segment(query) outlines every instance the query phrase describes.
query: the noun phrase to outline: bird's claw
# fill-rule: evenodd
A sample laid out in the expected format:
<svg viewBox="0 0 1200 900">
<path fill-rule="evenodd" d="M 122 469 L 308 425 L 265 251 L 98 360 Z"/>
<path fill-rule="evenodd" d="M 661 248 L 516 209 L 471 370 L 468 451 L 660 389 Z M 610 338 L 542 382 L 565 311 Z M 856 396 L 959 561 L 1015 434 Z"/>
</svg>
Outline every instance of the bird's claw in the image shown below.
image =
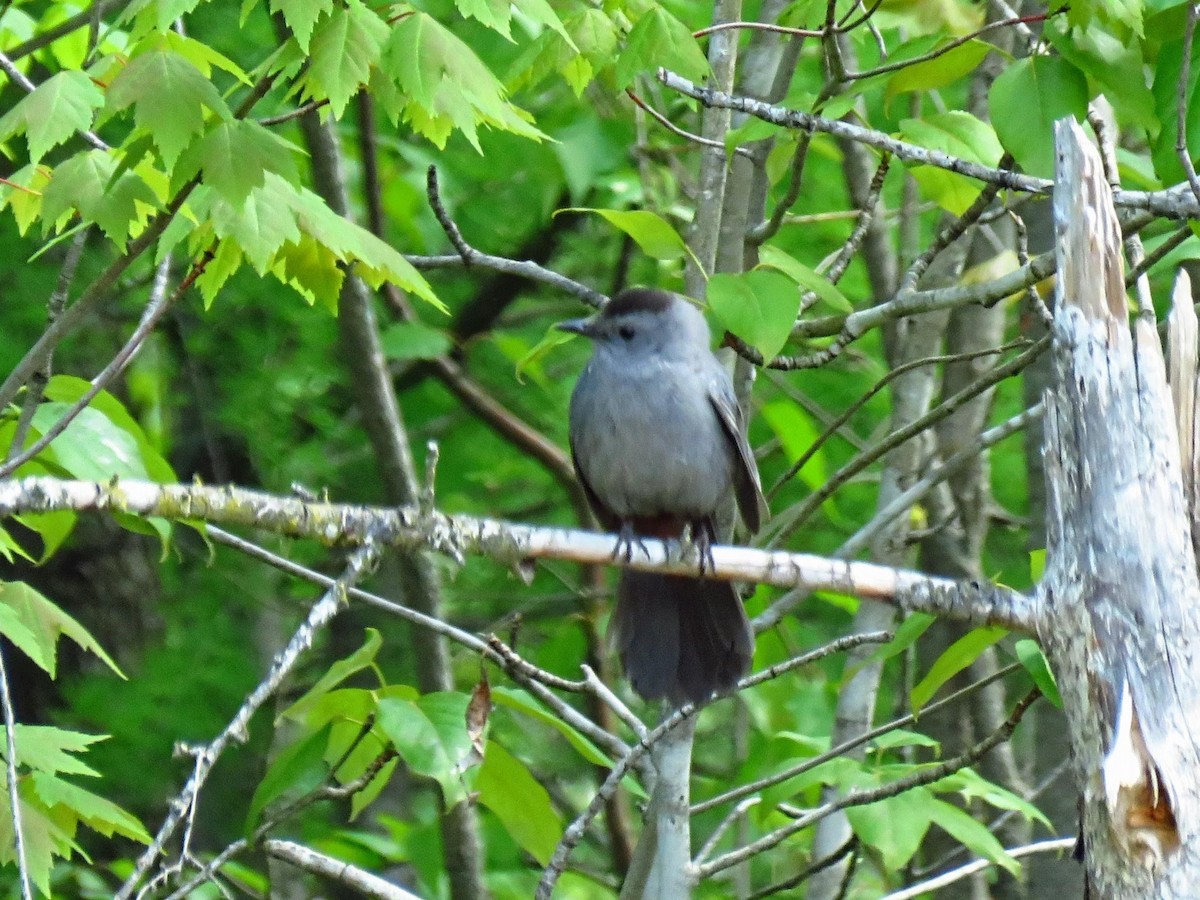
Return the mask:
<svg viewBox="0 0 1200 900">
<path fill-rule="evenodd" d="M 618 539 L 612 554 L 612 560 L 622 559 L 626 563 L 631 563 L 635 544 L 649 560 L 650 556 L 648 549 L 639 535 L 635 532 L 631 523 L 622 521 L 618 534 Z"/>
<path fill-rule="evenodd" d="M 699 559 L 699 572 L 701 576 L 715 571 L 715 564 L 712 553 L 712 547 L 715 542 L 715 533 L 713 523 L 707 519 L 693 521 L 690 527 L 692 543 L 696 549 Z"/>
</svg>

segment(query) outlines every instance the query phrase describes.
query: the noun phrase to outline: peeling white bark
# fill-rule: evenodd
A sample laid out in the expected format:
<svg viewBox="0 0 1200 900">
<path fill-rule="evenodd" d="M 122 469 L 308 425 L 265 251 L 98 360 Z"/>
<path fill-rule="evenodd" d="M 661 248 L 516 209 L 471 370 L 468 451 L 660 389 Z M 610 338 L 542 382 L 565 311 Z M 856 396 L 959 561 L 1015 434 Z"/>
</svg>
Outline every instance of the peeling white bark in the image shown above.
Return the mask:
<svg viewBox="0 0 1200 900">
<path fill-rule="evenodd" d="M 1200 656 L 1200 594 L 1180 460 L 1180 443 L 1152 311 L 1140 318 L 1131 336 L 1125 295 L 1119 229 L 1097 154 L 1073 120 L 1057 123 L 1058 161 L 1054 202 L 1060 273 L 1054 327 L 1056 381 L 1047 398 L 1046 431 L 1048 566 L 1040 591 L 1039 634 L 1055 668 L 1066 707 L 1082 813 L 1088 875 L 1094 898 L 1119 899 L 1200 897 Z"/>
</svg>

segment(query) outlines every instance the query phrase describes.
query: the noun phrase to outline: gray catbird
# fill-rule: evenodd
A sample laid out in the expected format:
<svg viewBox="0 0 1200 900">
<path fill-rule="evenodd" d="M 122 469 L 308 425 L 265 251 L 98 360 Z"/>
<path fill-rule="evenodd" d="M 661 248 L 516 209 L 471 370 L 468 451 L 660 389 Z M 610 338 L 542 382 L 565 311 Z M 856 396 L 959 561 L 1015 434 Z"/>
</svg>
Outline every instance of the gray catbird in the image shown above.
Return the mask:
<svg viewBox="0 0 1200 900">
<path fill-rule="evenodd" d="M 765 510 L 757 468 L 741 427 L 741 417 L 729 376 L 710 349 L 710 333 L 703 315 L 687 301 L 661 290 L 631 289 L 621 292 L 595 317 L 559 323 L 558 328 L 591 338 L 596 348 L 573 393 L 570 409 L 570 442 L 575 465 L 592 509 L 602 525 L 621 534 L 615 553 L 630 554 L 639 537 L 679 538 L 687 525 L 700 554 L 701 575 L 711 560 L 710 544 L 715 537 L 714 517 L 732 490 L 747 528 L 757 531 Z M 730 582 L 622 570 L 617 589 L 617 603 L 611 626 L 626 675 L 642 698 L 701 702 L 734 684 L 750 668 L 754 642 L 740 598 Z"/>
</svg>

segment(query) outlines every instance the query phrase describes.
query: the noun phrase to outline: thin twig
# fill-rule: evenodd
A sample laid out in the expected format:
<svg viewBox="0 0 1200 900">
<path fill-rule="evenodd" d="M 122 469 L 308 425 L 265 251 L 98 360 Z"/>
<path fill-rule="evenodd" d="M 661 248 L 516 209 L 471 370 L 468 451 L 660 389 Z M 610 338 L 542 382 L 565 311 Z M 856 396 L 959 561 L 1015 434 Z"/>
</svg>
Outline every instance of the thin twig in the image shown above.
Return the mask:
<svg viewBox="0 0 1200 900">
<path fill-rule="evenodd" d="M 880 900 L 913 900 L 940 889 L 996 865 L 995 861 L 988 859 L 979 859 L 955 869 L 898 891 L 887 894 Z M 1047 840 L 1004 850 L 1009 857 L 1018 858 L 1043 853 L 1069 851 L 1077 844 L 1078 837 L 1066 837 Z"/>
<path fill-rule="evenodd" d="M 530 261 L 520 261 L 485 254 L 471 247 L 465 240 L 442 203 L 435 167 L 430 167 L 427 178 L 427 187 L 430 203 L 439 221 L 457 252 L 454 256 L 405 256 L 406 260 L 419 270 L 477 266 L 500 272 L 517 275 L 549 285 L 577 297 L 597 309 L 601 308 L 608 302 L 606 296 L 569 278 Z"/>
<path fill-rule="evenodd" d="M 872 789 L 854 789 L 833 800 L 806 812 L 794 821 L 738 849 L 697 867 L 697 877 L 701 879 L 738 864 L 777 845 L 784 840 L 831 814 L 850 807 L 868 805 L 918 787 L 934 783 L 976 762 L 992 749 L 1010 738 L 1027 710 L 1042 694 L 1035 688 L 1019 701 L 1006 721 L 992 733 L 958 756 L 918 770 L 907 776 Z"/>
<path fill-rule="evenodd" d="M 780 488 L 799 473 L 807 463 L 824 445 L 837 432 L 864 406 L 885 387 L 898 377 L 919 367 L 965 361 L 1002 353 L 1020 347 L 1028 346 L 1029 340 L 1017 339 L 998 347 L 956 354 L 939 355 L 910 361 L 890 370 L 870 388 L 838 415 L 814 441 L 795 463 L 777 479 L 767 492 L 768 500 L 774 497 Z"/>
<path fill-rule="evenodd" d="M 587 718 L 547 689 L 545 685 L 563 686 L 569 690 L 584 690 L 583 682 L 568 682 L 526 661 L 493 636 L 485 640 L 441 620 L 357 587 L 349 587 L 348 597 L 376 607 L 418 626 L 432 630 L 462 645 L 495 663 L 557 715 L 582 733 L 612 758 L 619 758 L 628 751 L 628 745 Z M 334 586 L 334 579 L 292 561 L 211 524 L 206 529 L 207 536 L 286 573 L 326 588 Z"/>
<path fill-rule="evenodd" d="M 979 434 L 973 441 L 933 467 L 884 507 L 876 512 L 872 519 L 843 544 L 838 553 L 846 558 L 851 558 L 867 547 L 884 528 L 908 511 L 935 486 L 950 478 L 983 452 L 1040 419 L 1044 415 L 1045 407 L 1042 401 L 998 425 Z"/>
<path fill-rule="evenodd" d="M 1040 294 L 1036 283 L 1029 283 L 1023 290 L 1027 306 L 1034 311 L 1044 325 L 1048 328 L 1053 324 L 1053 316 Z M 1023 218 L 1014 211 L 1009 210 L 1008 214 L 1013 222 L 1015 233 L 1017 258 L 1019 265 L 1025 266 L 1029 265 L 1028 237 L 1027 227 Z"/>
<path fill-rule="evenodd" d="M 7 456 L 7 460 L 14 458 L 24 446 L 34 415 L 48 385 L 52 372 L 54 348 L 50 346 L 43 361 L 31 377 Z M 75 236 L 68 249 L 53 292 L 47 302 L 47 327 L 52 326 L 62 313 L 68 297 L 71 284 L 83 255 L 83 251 L 91 228 L 82 228 Z"/>
<path fill-rule="evenodd" d="M 272 126 L 289 122 L 298 119 L 327 105 L 330 100 L 324 99 L 311 101 L 291 111 L 268 117 L 259 118 L 257 122 L 264 126 Z"/>
<path fill-rule="evenodd" d="M 1033 23 L 1043 23 L 1054 17 L 1066 12 L 1068 7 L 1064 5 L 1046 13 L 1018 16 L 1005 20 L 994 21 L 983 26 L 973 32 L 950 41 L 923 55 L 878 66 L 874 68 L 857 72 L 847 72 L 845 76 L 847 80 L 864 79 L 909 67 L 935 59 L 969 42 L 980 38 L 994 30 Z"/>
<path fill-rule="evenodd" d="M 92 381 L 87 391 L 35 442 L 29 447 L 0 465 L 0 478 L 6 478 L 22 465 L 37 456 L 62 434 L 95 397 L 111 384 L 137 355 L 144 343 L 164 314 L 187 290 L 203 272 L 215 254 L 215 248 L 210 248 L 195 264 L 173 293 L 168 296 L 166 290 L 171 261 L 170 253 L 165 257 L 159 267 L 147 306 L 137 327 L 125 344 L 109 363 Z"/>
<path fill-rule="evenodd" d="M 345 799 L 365 789 L 378 775 L 385 764 L 397 756 L 396 748 L 390 747 L 378 754 L 359 776 L 343 785 L 336 785 L 331 783 L 338 769 L 369 733 L 374 719 L 368 718 L 355 740 L 348 746 L 341 759 L 334 765 L 329 767 L 325 782 L 262 820 L 250 838 L 241 838 L 231 843 L 199 869 L 193 877 L 164 900 L 183 900 L 204 883 L 213 880 L 219 869 L 236 856 L 258 845 L 280 824 L 292 818 L 305 809 L 321 801 Z"/>
<path fill-rule="evenodd" d="M 48 46 L 60 38 L 83 27 L 91 27 L 96 18 L 103 15 L 115 7 L 127 5 L 130 0 L 97 0 L 91 6 L 23 42 L 10 50 L 7 55 L 10 61 L 14 62 L 44 47 Z M 89 44 L 95 43 L 89 37 Z"/>
<path fill-rule="evenodd" d="M 757 781 L 733 788 L 723 793 L 693 805 L 691 812 L 695 815 L 730 802 L 735 802 L 805 773 L 828 761 L 844 755 L 859 746 L 892 731 L 910 726 L 918 720 L 916 713 L 903 716 L 864 732 L 796 765 Z M 921 711 L 921 716 L 928 716 L 953 704 L 988 685 L 1021 669 L 1020 663 L 1013 663 L 924 707 Z"/>
<path fill-rule="evenodd" d="M 138 858 L 134 869 L 116 894 L 117 900 L 127 900 L 166 849 L 166 844 L 199 802 L 201 790 L 216 762 L 230 744 L 247 740 L 250 720 L 266 701 L 275 694 L 302 656 L 311 646 L 316 635 L 344 607 L 347 589 L 376 564 L 381 547 L 372 539 L 368 539 L 350 558 L 342 574 L 312 607 L 305 620 L 295 632 L 285 648 L 275 658 L 267 674 L 247 697 L 226 727 L 209 743 L 192 751 L 195 761 L 192 774 L 183 789 L 172 801 L 169 812 L 151 843 Z"/>
<path fill-rule="evenodd" d="M 879 199 L 882 193 L 885 178 L 890 168 L 891 155 L 884 152 L 870 184 L 862 209 L 858 211 L 858 217 L 851 235 L 838 251 L 826 274 L 830 283 L 837 284 L 848 268 L 853 258 L 858 252 L 875 219 Z"/>
<path fill-rule="evenodd" d="M 1141 276 L 1148 273 L 1150 269 L 1183 243 L 1189 238 L 1193 237 L 1194 233 L 1189 225 L 1182 225 L 1170 236 L 1141 259 L 1132 265 L 1124 280 L 1127 288 L 1132 286 Z"/>
<path fill-rule="evenodd" d="M 33 892 L 30 880 L 26 844 L 23 827 L 17 766 L 18 762 L 15 732 L 16 722 L 10 691 L 6 664 L 0 647 L 0 703 L 3 709 L 6 749 L 5 757 L 11 820 L 14 834 L 16 857 L 23 900 L 33 900 Z"/>
<path fill-rule="evenodd" d="M 719 23 L 694 31 L 692 36 L 698 39 L 714 33 L 729 30 L 754 30 L 800 37 L 822 37 L 825 33 L 825 29 L 806 29 L 754 21 L 731 21 Z"/>
<path fill-rule="evenodd" d="M 967 210 L 939 231 L 926 250 L 917 257 L 909 267 L 897 292 L 900 296 L 914 291 L 919 280 L 940 253 L 961 236 L 988 210 L 1000 189 L 997 184 L 986 185 Z M 1010 168 L 1014 160 L 1010 154 L 1006 154 L 1001 158 L 999 166 L 1004 169 Z"/>
<path fill-rule="evenodd" d="M 812 515 L 833 493 L 854 476 L 895 448 L 923 432 L 931 425 L 945 418 L 969 401 L 1001 381 L 1022 370 L 1049 348 L 1050 336 L 1046 335 L 1009 360 L 994 367 L 982 376 L 910 423 L 892 432 L 868 451 L 859 454 L 836 471 L 824 484 L 801 503 L 782 514 L 774 522 L 774 533 L 767 543 L 768 547 L 776 546 Z"/>
<path fill-rule="evenodd" d="M 1187 116 L 1189 103 L 1191 57 L 1198 15 L 1200 17 L 1200 4 L 1191 1 L 1187 6 L 1187 14 L 1182 53 L 1181 69 L 1177 87 L 1176 108 L 1176 126 L 1177 130 L 1175 150 L 1186 175 L 1188 184 L 1196 200 L 1200 204 L 1200 182 L 1187 145 Z"/>
<path fill-rule="evenodd" d="M 836 864 L 853 852 L 859 847 L 859 838 L 854 834 L 840 847 L 825 857 L 812 863 L 799 873 L 781 882 L 776 883 L 751 894 L 747 900 L 758 900 L 795 887 L 822 871 Z"/>
<path fill-rule="evenodd" d="M 626 88 L 625 93 L 634 103 L 671 132 L 691 142 L 704 146 L 719 148 L 724 150 L 726 145 L 720 141 L 712 140 L 685 130 L 676 125 L 668 118 L 645 102 L 632 88 Z M 753 154 L 748 150 L 740 146 L 735 146 L 732 151 L 749 159 L 753 159 Z"/>
<path fill-rule="evenodd" d="M 785 673 L 838 653 L 869 643 L 885 643 L 891 640 L 894 635 L 886 631 L 875 631 L 847 635 L 806 653 L 781 662 L 741 679 L 729 693 L 738 692 L 776 678 Z"/>
<path fill-rule="evenodd" d="M 595 696 L 607 705 L 628 728 L 640 739 L 648 733 L 645 725 L 615 693 L 606 685 L 595 671 L 588 664 L 584 664 L 580 666 L 585 676 L 585 681 Z"/>
</svg>

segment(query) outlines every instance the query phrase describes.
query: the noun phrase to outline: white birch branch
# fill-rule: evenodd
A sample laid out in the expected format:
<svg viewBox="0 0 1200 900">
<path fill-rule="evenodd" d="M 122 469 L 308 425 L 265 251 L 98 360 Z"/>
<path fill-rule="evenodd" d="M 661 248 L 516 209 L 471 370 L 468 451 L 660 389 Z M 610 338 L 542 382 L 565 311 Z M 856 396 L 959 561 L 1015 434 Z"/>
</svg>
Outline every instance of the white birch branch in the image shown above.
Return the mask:
<svg viewBox="0 0 1200 900">
<path fill-rule="evenodd" d="M 434 550 L 461 563 L 466 553 L 482 555 L 519 568 L 532 559 L 564 559 L 583 563 L 625 565 L 635 569 L 678 574 L 694 574 L 698 563 L 693 551 L 676 543 L 646 539 L 628 561 L 613 558 L 616 536 L 556 527 L 536 526 L 470 516 L 454 516 L 412 507 L 386 508 L 312 502 L 229 486 L 162 484 L 131 480 L 115 480 L 105 483 L 32 477 L 0 481 L 0 516 L 65 510 L 122 512 L 138 516 L 249 526 L 291 537 L 315 539 L 327 544 L 358 545 L 369 539 L 400 548 Z M 1022 632 L 1034 629 L 1032 598 L 1006 587 L 981 581 L 958 581 L 870 563 L 836 560 L 813 555 L 718 545 L 712 549 L 712 577 L 809 590 L 826 590 L 892 602 L 907 611 L 919 610 L 974 624 L 997 624 Z"/>
</svg>

